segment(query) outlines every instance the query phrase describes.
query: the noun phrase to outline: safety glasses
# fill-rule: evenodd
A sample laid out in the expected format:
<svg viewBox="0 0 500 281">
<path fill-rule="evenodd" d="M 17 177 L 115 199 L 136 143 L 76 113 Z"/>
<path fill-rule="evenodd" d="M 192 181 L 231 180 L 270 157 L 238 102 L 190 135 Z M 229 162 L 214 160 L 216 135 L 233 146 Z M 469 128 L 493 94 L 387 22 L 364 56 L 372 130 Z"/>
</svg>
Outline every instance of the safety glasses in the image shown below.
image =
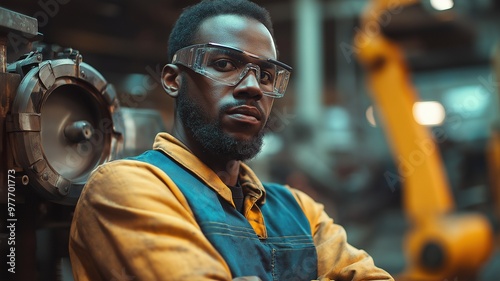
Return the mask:
<svg viewBox="0 0 500 281">
<path fill-rule="evenodd" d="M 231 47 L 214 43 L 207 43 L 188 46 L 179 50 L 174 54 L 172 63 L 184 65 L 192 70 L 213 80 L 231 86 L 235 86 L 247 75 L 248 71 L 253 70 L 258 80 L 260 88 L 265 95 L 275 98 L 280 98 L 284 96 L 292 68 L 285 64 L 276 60 L 267 58 L 263 58 L 248 52 Z"/>
</svg>

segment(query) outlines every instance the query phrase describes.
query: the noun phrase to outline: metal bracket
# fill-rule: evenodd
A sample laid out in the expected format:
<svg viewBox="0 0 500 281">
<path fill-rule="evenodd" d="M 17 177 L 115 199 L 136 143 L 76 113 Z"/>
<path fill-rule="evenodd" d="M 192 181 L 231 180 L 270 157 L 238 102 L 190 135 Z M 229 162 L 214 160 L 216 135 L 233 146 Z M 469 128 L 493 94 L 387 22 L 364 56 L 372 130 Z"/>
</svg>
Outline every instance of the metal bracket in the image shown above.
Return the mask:
<svg viewBox="0 0 500 281">
<path fill-rule="evenodd" d="M 41 114 L 37 113 L 18 113 L 14 114 L 7 115 L 6 130 L 7 133 L 16 132 L 37 132 L 41 131 Z"/>
<path fill-rule="evenodd" d="M 17 73 L 21 75 L 23 77 L 34 67 L 38 66 L 39 63 L 42 62 L 43 58 L 42 54 L 38 52 L 31 52 L 29 53 L 24 55 L 17 61 L 7 66 L 7 72 L 12 73 Z"/>
</svg>

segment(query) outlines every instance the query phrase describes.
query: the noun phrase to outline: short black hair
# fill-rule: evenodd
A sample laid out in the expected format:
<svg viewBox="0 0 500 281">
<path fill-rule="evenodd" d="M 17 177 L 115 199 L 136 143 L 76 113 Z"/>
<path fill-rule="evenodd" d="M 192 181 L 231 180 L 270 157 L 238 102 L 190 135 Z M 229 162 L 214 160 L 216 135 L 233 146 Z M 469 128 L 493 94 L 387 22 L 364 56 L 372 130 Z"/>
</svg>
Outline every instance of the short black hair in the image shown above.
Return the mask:
<svg viewBox="0 0 500 281">
<path fill-rule="evenodd" d="M 170 34 L 168 45 L 168 58 L 171 62 L 175 52 L 184 47 L 191 45 L 198 29 L 203 21 L 214 16 L 231 14 L 234 15 L 240 15 L 245 17 L 252 18 L 262 23 L 269 31 L 274 39 L 274 33 L 271 18 L 269 12 L 264 8 L 254 3 L 247 0 L 204 0 L 197 4 L 186 8 L 185 8 L 176 22 Z"/>
</svg>

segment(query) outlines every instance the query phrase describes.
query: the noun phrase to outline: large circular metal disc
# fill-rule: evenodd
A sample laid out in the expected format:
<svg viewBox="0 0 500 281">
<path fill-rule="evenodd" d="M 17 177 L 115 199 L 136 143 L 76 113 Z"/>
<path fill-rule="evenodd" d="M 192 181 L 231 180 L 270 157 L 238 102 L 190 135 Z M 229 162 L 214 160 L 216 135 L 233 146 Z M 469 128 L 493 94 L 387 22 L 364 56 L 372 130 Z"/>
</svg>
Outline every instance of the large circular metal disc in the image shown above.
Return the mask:
<svg viewBox="0 0 500 281">
<path fill-rule="evenodd" d="M 96 164 L 101 162 L 103 155 L 109 154 L 110 134 L 105 134 L 99 131 L 100 120 L 112 118 L 106 107 L 101 105 L 95 97 L 89 94 L 92 89 L 85 88 L 69 79 L 60 79 L 55 87 L 43 104 L 41 110 L 41 139 L 45 157 L 52 168 L 66 179 L 76 182 L 85 182 L 88 172 L 94 168 Z M 66 133 L 72 129 L 76 132 L 72 135 Z M 87 126 L 78 126 L 74 124 L 79 122 Z M 85 130 L 89 131 L 85 135 Z M 80 128 L 80 134 L 77 133 Z"/>
<path fill-rule="evenodd" d="M 69 59 L 59 59 L 41 63 L 27 73 L 20 84 L 13 104 L 11 116 L 12 123 L 10 131 L 14 146 L 14 157 L 30 179 L 30 185 L 43 196 L 49 200 L 65 204 L 75 204 L 90 173 L 96 166 L 110 160 L 120 157 L 123 139 L 122 134 L 123 126 L 118 103 L 113 87 L 94 69 L 87 64 Z"/>
</svg>

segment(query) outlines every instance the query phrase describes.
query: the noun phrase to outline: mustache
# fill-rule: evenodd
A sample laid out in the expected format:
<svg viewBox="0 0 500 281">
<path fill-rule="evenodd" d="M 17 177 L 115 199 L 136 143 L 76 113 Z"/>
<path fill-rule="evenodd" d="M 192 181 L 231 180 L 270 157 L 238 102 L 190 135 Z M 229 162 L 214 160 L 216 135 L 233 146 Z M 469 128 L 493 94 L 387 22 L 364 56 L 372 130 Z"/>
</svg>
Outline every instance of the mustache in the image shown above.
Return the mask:
<svg viewBox="0 0 500 281">
<path fill-rule="evenodd" d="M 242 106 L 251 106 L 256 108 L 259 112 L 261 116 L 265 116 L 263 110 L 255 100 L 240 100 L 242 101 L 237 101 L 233 102 L 223 105 L 220 109 L 220 115 L 224 114 L 224 112 L 228 111 L 230 108 Z"/>
</svg>

